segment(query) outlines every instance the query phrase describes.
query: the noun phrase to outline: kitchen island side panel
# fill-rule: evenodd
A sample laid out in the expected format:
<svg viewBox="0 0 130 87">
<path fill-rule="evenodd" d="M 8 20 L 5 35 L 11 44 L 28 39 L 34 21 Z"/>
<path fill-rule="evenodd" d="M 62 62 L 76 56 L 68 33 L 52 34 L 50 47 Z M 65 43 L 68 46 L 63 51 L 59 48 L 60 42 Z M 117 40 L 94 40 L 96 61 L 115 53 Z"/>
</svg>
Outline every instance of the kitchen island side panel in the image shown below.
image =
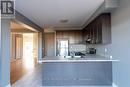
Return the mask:
<svg viewBox="0 0 130 87">
<path fill-rule="evenodd" d="M 43 81 L 42 79 L 43 86 L 111 86 L 112 84 L 112 62 L 76 62 L 76 63 L 63 62 L 59 63 L 61 62 L 56 63 L 54 62 L 46 62 L 48 63 L 43 63 Z"/>
</svg>

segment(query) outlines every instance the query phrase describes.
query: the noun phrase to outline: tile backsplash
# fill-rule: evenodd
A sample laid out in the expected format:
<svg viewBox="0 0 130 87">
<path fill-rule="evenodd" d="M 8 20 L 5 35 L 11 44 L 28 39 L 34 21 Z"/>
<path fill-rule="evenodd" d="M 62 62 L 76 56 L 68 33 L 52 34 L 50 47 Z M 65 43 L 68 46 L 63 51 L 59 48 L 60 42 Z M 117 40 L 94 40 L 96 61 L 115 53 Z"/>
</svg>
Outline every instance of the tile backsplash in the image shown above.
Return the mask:
<svg viewBox="0 0 130 87">
<path fill-rule="evenodd" d="M 77 52 L 86 51 L 86 45 L 82 44 L 72 44 L 70 45 L 69 46 L 69 50 L 70 52 L 74 51 Z"/>
</svg>

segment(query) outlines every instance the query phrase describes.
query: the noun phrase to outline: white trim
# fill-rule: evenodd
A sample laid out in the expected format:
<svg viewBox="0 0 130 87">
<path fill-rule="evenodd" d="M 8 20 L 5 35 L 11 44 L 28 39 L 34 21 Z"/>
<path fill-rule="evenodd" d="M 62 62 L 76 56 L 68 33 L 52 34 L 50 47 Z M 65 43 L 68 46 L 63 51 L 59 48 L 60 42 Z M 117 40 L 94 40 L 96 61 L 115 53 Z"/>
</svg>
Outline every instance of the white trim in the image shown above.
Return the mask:
<svg viewBox="0 0 130 87">
<path fill-rule="evenodd" d="M 119 87 L 114 83 L 113 82 L 112 87 Z"/>
<path fill-rule="evenodd" d="M 11 84 L 6 85 L 8 86 L 4 86 L 7 87 L 11 87 Z"/>
</svg>

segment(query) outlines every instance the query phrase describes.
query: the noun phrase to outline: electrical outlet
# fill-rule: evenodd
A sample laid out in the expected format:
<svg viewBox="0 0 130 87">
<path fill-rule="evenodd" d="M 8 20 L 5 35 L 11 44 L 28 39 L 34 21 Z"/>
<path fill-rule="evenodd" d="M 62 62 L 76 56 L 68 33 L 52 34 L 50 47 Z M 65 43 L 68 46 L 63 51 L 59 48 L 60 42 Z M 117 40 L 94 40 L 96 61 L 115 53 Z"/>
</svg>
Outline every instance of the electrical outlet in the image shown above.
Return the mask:
<svg viewBox="0 0 130 87">
<path fill-rule="evenodd" d="M 106 53 L 108 51 L 106 47 L 105 50 Z"/>
<path fill-rule="evenodd" d="M 114 58 L 112 57 L 114 56 L 110 55 L 110 59 Z"/>
</svg>

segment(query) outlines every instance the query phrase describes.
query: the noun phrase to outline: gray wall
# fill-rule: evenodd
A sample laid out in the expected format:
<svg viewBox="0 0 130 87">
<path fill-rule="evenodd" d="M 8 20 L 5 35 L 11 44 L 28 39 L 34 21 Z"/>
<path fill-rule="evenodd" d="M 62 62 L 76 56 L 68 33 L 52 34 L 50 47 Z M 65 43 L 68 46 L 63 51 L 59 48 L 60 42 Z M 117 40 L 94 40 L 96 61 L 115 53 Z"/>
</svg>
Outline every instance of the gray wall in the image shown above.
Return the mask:
<svg viewBox="0 0 130 87">
<path fill-rule="evenodd" d="M 0 36 L 1 34 L 0 39 L 1 37 L 0 41 L 1 39 L 0 44 L 0 87 L 4 87 L 8 85 L 10 82 L 10 20 L 6 19 L 2 19 L 1 22 Z"/>
<path fill-rule="evenodd" d="M 130 87 L 130 0 L 120 0 L 120 6 L 117 10 L 112 13 L 112 44 L 106 45 L 97 46 L 98 50 L 97 48 L 97 53 L 103 55 L 108 56 L 112 55 L 113 57 L 113 58 L 121 60 L 118 62 L 114 62 L 113 65 L 113 81 L 116 85 L 113 87 Z M 105 49 L 106 47 L 107 51 L 105 53 Z"/>
</svg>

